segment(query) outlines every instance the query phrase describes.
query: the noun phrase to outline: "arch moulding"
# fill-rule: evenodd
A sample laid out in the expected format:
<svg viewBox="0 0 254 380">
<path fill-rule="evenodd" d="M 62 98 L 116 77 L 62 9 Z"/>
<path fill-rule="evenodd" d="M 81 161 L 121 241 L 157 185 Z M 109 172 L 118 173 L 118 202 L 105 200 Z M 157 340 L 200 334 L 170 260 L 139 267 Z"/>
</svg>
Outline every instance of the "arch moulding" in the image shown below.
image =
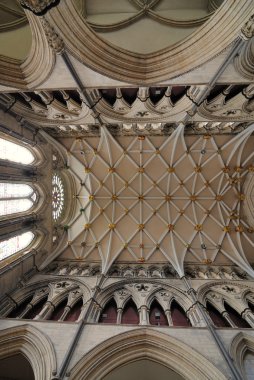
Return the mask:
<svg viewBox="0 0 254 380">
<path fill-rule="evenodd" d="M 107 340 L 93 349 L 78 362 L 70 372 L 70 380 L 100 380 L 113 370 L 128 363 L 142 359 L 149 359 L 165 366 L 176 372 L 187 380 L 199 379 L 200 380 L 226 380 L 226 377 L 213 365 L 205 358 L 190 347 L 174 338 L 153 330 L 147 329 L 138 329 L 120 334 Z"/>
<path fill-rule="evenodd" d="M 49 380 L 56 372 L 56 359 L 53 346 L 49 339 L 37 329 L 29 325 L 22 325 L 13 327 L 0 331 L 0 360 L 17 354 L 23 354 L 30 363 L 34 373 L 35 380 Z"/>
</svg>

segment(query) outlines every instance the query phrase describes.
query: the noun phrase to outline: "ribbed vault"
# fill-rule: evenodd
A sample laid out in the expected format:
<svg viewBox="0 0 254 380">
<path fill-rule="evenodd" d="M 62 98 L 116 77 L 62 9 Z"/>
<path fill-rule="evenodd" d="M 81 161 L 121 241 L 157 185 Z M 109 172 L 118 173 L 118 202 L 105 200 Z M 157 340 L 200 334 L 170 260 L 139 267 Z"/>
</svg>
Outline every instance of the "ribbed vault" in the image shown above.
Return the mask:
<svg viewBox="0 0 254 380">
<path fill-rule="evenodd" d="M 242 215 L 242 204 L 245 198 L 242 189 L 245 177 L 254 170 L 252 164 L 253 154 L 251 144 L 246 142 L 253 131 L 254 125 L 233 138 L 206 135 L 192 138 L 184 136 L 184 126 L 180 125 L 169 138 L 151 138 L 142 136 L 128 137 L 117 140 L 110 134 L 106 127 L 102 127 L 100 139 L 74 139 L 69 152 L 69 166 L 81 184 L 76 195 L 79 212 L 70 225 L 68 231 L 68 246 L 64 253 L 65 257 L 70 257 L 83 260 L 101 260 L 102 270 L 105 274 L 115 261 L 132 261 L 140 262 L 169 261 L 180 275 L 184 275 L 184 261 L 209 264 L 233 262 L 252 275 L 253 271 L 249 265 L 247 258 L 254 246 L 252 226 L 247 223 Z"/>
</svg>

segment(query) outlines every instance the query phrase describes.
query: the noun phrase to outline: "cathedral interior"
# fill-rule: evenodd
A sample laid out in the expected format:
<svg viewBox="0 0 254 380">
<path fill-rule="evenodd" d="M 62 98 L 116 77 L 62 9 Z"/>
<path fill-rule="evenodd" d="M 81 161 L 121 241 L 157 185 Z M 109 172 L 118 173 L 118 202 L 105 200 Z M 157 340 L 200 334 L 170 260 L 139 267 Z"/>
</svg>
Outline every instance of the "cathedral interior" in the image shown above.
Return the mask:
<svg viewBox="0 0 254 380">
<path fill-rule="evenodd" d="M 254 269 L 254 0 L 0 0 L 0 380 L 237 380 L 254 380 Z"/>
</svg>

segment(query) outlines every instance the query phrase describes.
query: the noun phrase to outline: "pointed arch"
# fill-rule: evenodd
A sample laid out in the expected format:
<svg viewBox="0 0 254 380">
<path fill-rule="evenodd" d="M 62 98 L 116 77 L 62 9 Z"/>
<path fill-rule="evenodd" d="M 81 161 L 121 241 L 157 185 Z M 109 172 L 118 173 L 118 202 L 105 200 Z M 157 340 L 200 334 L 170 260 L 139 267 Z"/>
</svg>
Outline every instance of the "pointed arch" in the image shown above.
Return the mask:
<svg viewBox="0 0 254 380">
<path fill-rule="evenodd" d="M 216 327 L 231 327 L 227 320 L 223 317 L 221 313 L 208 301 L 207 301 L 206 305 L 206 309 L 212 321 Z"/>
<path fill-rule="evenodd" d="M 102 379 L 113 370 L 130 362 L 145 358 L 163 365 L 171 369 L 187 380 L 199 379 L 200 380 L 226 380 L 225 376 L 207 359 L 192 348 L 172 337 L 152 329 L 141 328 L 119 334 L 105 341 L 94 348 L 79 361 L 70 372 L 70 380 L 95 380 Z"/>
<path fill-rule="evenodd" d="M 122 315 L 122 324 L 139 324 L 139 314 L 136 305 L 133 300 L 132 298 L 128 300 L 124 307 L 124 309 Z"/>
<path fill-rule="evenodd" d="M 103 309 L 100 315 L 99 322 L 100 323 L 116 323 L 117 321 L 117 306 L 115 301 L 114 298 L 111 298 L 106 304 Z"/>
<path fill-rule="evenodd" d="M 249 365 L 245 362 L 250 358 L 246 357 L 249 354 L 254 355 L 254 337 L 245 333 L 246 332 L 239 332 L 233 339 L 231 343 L 230 349 L 230 353 L 234 361 L 237 365 L 239 369 L 243 376 L 243 380 L 249 380 L 253 379 L 253 375 L 254 373 L 253 369 L 253 365 L 251 365 L 251 373 L 246 374 L 246 364 Z"/>
<path fill-rule="evenodd" d="M 69 321 L 73 322 L 77 321 L 79 317 L 83 306 L 83 302 L 82 298 L 81 298 L 74 304 L 64 320 L 65 321 Z"/>
<path fill-rule="evenodd" d="M 171 316 L 173 324 L 173 326 L 191 326 L 189 319 L 188 319 L 184 310 L 180 305 L 174 298 L 171 303 L 171 308 L 170 306 L 171 312 Z"/>
<path fill-rule="evenodd" d="M 17 235 L 7 240 L 4 240 L 0 242 L 0 261 L 26 248 L 31 244 L 34 239 L 35 235 L 30 231 L 28 231 L 21 234 Z"/>
<path fill-rule="evenodd" d="M 149 317 L 149 321 L 151 325 L 166 326 L 168 325 L 168 322 L 165 314 L 163 309 L 157 299 L 154 299 L 151 304 L 150 309 Z"/>
<path fill-rule="evenodd" d="M 35 160 L 35 157 L 32 153 L 30 149 L 19 144 L 15 142 L 8 140 L 4 138 L 0 138 L 0 159 L 16 162 L 21 164 L 26 165 L 32 164 Z"/>
<path fill-rule="evenodd" d="M 225 309 L 229 315 L 230 318 L 237 327 L 242 328 L 251 328 L 251 327 L 246 320 L 245 320 L 239 315 L 237 311 L 228 304 L 227 301 L 224 300 L 224 305 Z"/>
<path fill-rule="evenodd" d="M 61 300 L 55 308 L 50 317 L 49 320 L 58 321 L 61 317 L 67 304 L 68 298 L 66 297 L 62 300 Z"/>
<path fill-rule="evenodd" d="M 10 318 L 15 318 L 19 317 L 20 314 L 24 311 L 26 307 L 29 303 L 32 300 L 33 296 L 30 296 L 25 299 L 19 304 L 17 304 L 15 308 L 11 310 L 9 314 L 5 317 Z"/>
<path fill-rule="evenodd" d="M 47 300 L 47 296 L 42 298 L 37 302 L 37 303 L 33 305 L 32 309 L 24 316 L 24 319 L 33 319 L 40 313 L 44 306 Z"/>
<path fill-rule="evenodd" d="M 49 339 L 41 332 L 34 327 L 29 325 L 24 325 L 20 326 L 16 326 L 0 331 L 0 359 L 7 358 L 14 355 L 22 354 L 27 358 L 33 369 L 35 380 L 46 380 L 51 379 L 52 373 L 56 373 L 56 358 L 53 345 Z"/>
</svg>

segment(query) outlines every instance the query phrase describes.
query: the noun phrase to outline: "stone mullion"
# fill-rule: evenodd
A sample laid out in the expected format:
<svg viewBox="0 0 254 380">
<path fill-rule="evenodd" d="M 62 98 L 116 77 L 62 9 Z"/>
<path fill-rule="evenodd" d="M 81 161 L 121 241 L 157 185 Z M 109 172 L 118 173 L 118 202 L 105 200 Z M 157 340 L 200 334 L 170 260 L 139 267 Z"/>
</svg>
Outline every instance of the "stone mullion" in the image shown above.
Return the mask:
<svg viewBox="0 0 254 380">
<path fill-rule="evenodd" d="M 65 306 L 64 310 L 60 318 L 59 317 L 59 321 L 64 321 L 67 316 L 71 310 L 71 306 L 67 305 L 68 306 Z"/>
<path fill-rule="evenodd" d="M 148 316 L 148 309 L 146 305 L 142 305 L 139 309 L 138 311 L 139 313 L 139 325 L 147 325 L 149 324 L 148 319 L 149 321 Z"/>
<path fill-rule="evenodd" d="M 43 320 L 49 319 L 55 308 L 55 307 L 51 301 L 47 301 L 45 305 L 39 314 L 35 316 L 34 320 L 41 319 L 45 319 Z"/>
<path fill-rule="evenodd" d="M 222 315 L 227 321 L 230 325 L 231 327 L 235 328 L 237 327 L 231 318 L 229 314 L 229 313 L 225 310 L 221 312 Z"/>
<path fill-rule="evenodd" d="M 165 313 L 168 323 L 169 326 L 173 326 L 173 322 L 172 318 L 171 311 L 170 309 L 166 309 L 165 312 Z"/>
<path fill-rule="evenodd" d="M 115 323 L 120 324 L 121 324 L 122 318 L 123 309 L 121 308 L 117 308 L 117 322 Z"/>
</svg>

